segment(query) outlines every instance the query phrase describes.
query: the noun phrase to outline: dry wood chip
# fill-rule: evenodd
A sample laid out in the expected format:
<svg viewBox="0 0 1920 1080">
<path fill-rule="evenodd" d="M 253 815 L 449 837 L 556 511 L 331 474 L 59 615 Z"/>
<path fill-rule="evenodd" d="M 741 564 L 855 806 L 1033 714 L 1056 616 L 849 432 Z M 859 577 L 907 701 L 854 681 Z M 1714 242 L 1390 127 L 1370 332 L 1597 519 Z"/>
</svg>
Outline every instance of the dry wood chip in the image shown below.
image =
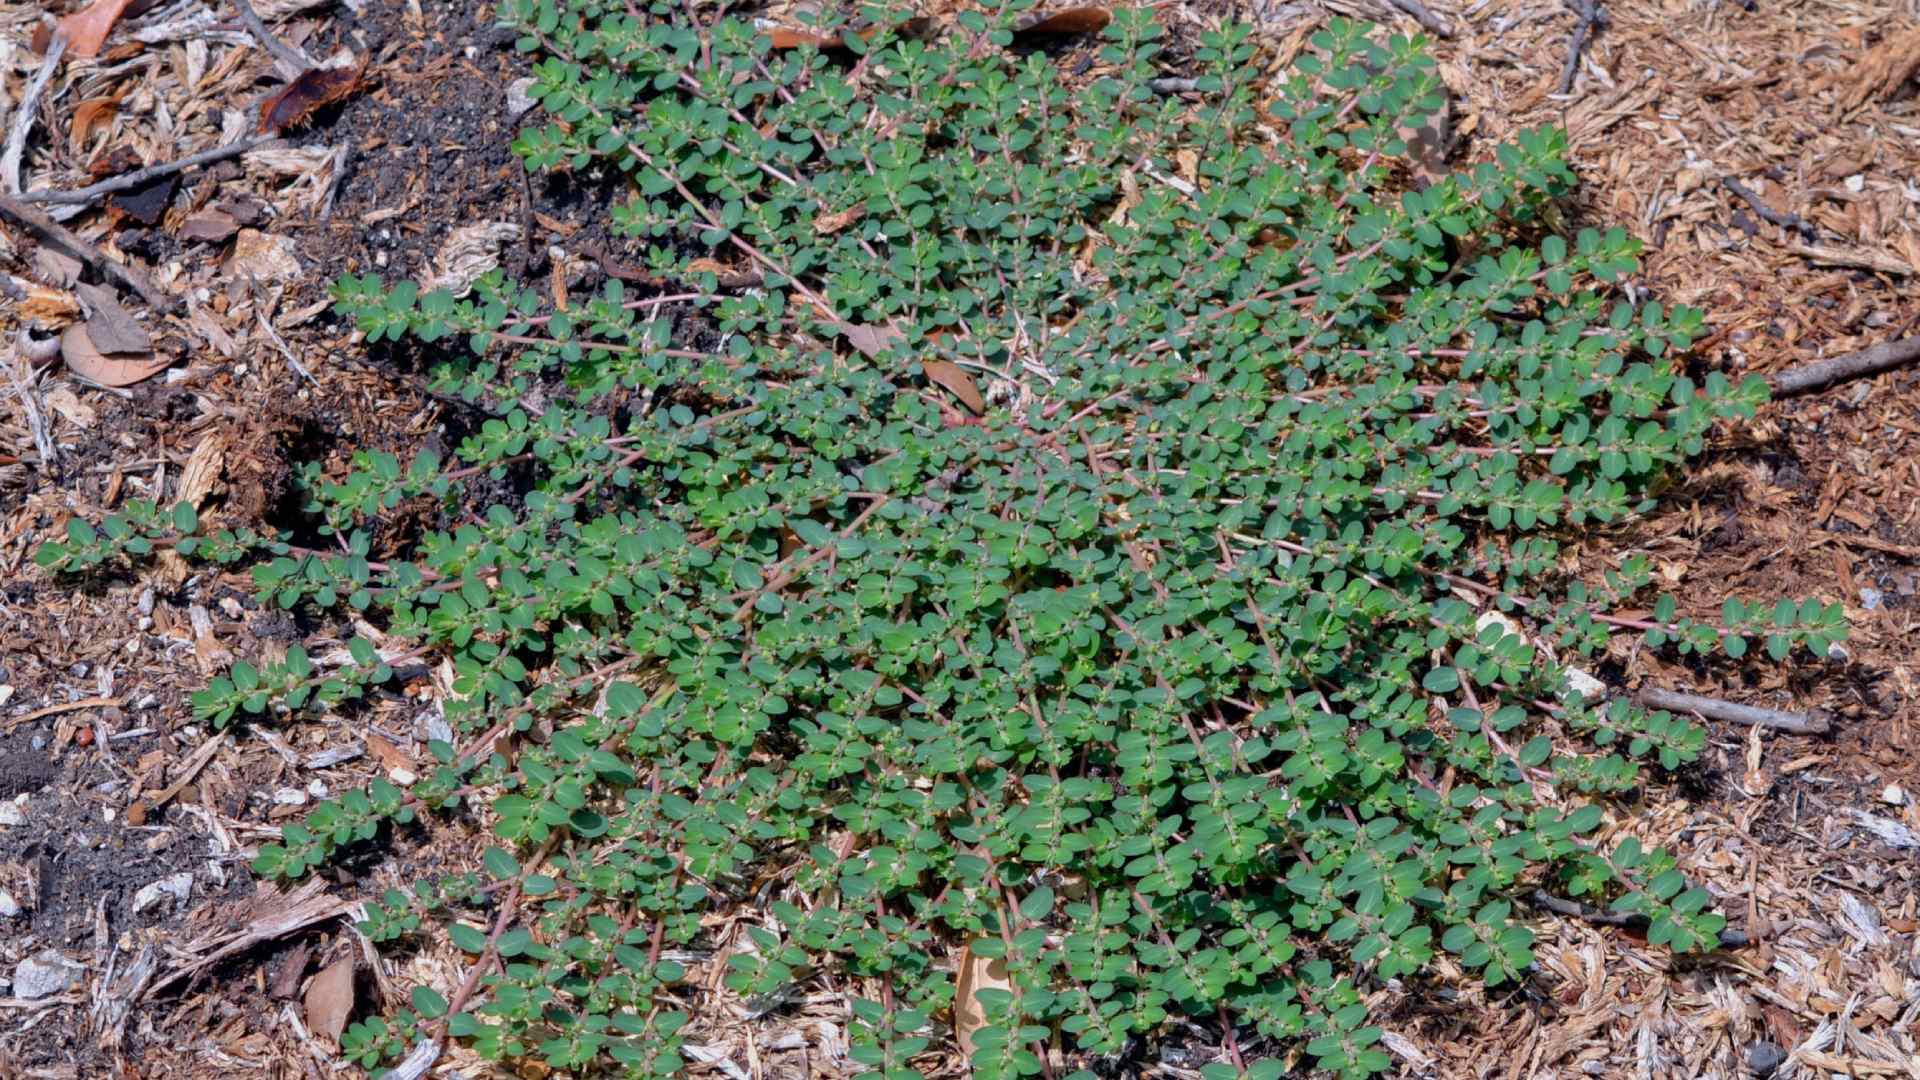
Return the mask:
<svg viewBox="0 0 1920 1080">
<path fill-rule="evenodd" d="M 181 226 L 178 234 L 183 240 L 219 243 L 234 235 L 238 231 L 239 223 L 231 214 L 218 208 L 209 208 L 189 217 Z"/>
</svg>

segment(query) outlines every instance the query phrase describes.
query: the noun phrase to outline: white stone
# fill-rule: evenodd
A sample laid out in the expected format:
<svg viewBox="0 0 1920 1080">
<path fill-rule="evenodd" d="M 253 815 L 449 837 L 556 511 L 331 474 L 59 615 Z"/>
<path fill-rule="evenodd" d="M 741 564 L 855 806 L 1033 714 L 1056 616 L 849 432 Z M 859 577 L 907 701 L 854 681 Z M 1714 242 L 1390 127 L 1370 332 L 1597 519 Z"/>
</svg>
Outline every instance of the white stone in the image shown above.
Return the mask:
<svg viewBox="0 0 1920 1080">
<path fill-rule="evenodd" d="M 1589 703 L 1599 702 L 1606 694 L 1606 686 L 1598 679 L 1581 669 L 1574 667 L 1568 667 L 1567 674 L 1569 689 L 1576 691 Z"/>
<path fill-rule="evenodd" d="M 1889 784 L 1883 790 L 1880 796 L 1883 802 L 1897 806 L 1906 804 L 1909 798 L 1908 794 L 1899 784 Z"/>
<path fill-rule="evenodd" d="M 506 95 L 509 119 L 515 121 L 535 107 L 537 103 L 530 93 L 537 80 L 532 77 L 524 77 L 514 81 L 508 85 Z"/>
<path fill-rule="evenodd" d="M 193 884 L 193 875 L 189 872 L 181 872 L 158 880 L 139 890 L 134 897 L 133 911 L 137 914 L 157 905 L 169 896 L 182 905 L 190 898 Z"/>
<path fill-rule="evenodd" d="M 5 890 L 0 890 L 0 918 L 12 918 L 21 914 L 22 909 L 11 893 Z"/>
<path fill-rule="evenodd" d="M 1490 625 L 1499 625 L 1503 630 L 1505 634 L 1525 637 L 1520 627 L 1511 617 L 1496 611 L 1487 611 L 1480 615 L 1476 621 L 1475 626 L 1476 633 L 1483 630 Z"/>
<path fill-rule="evenodd" d="M 13 979 L 13 996 L 26 1000 L 35 1000 L 63 993 L 79 985 L 84 976 L 85 967 L 67 958 L 56 950 L 47 949 L 17 964 Z"/>
<path fill-rule="evenodd" d="M 19 804 L 12 801 L 0 801 L 0 827 L 17 827 L 25 824 L 25 818 L 23 809 Z"/>
<path fill-rule="evenodd" d="M 282 788 L 274 791 L 274 802 L 281 805 L 301 806 L 307 803 L 308 797 L 305 792 L 295 788 Z"/>
</svg>

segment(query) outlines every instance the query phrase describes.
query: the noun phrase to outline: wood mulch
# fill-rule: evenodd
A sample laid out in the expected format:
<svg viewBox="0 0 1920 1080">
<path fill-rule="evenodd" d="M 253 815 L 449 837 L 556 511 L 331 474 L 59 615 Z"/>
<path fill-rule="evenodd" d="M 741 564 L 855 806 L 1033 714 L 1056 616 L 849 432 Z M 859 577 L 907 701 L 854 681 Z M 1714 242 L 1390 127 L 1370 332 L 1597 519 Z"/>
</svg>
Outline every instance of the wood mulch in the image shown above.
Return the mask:
<svg viewBox="0 0 1920 1080">
<path fill-rule="evenodd" d="M 325 311 L 327 283 L 342 271 L 465 275 L 491 264 L 558 290 L 596 287 L 595 249 L 629 256 L 605 230 L 599 190 L 523 179 L 509 152 L 519 61 L 483 6 L 267 0 L 253 4 L 279 37 L 313 56 L 367 59 L 367 84 L 281 141 L 184 176 L 157 197 L 80 210 L 66 224 L 186 302 L 166 317 L 134 309 L 171 367 L 146 382 L 108 390 L 10 355 L 0 394 L 0 888 L 0 982 L 49 950 L 79 971 L 68 988 L 28 1001 L 0 985 L 0 1077 L 321 1076 L 337 1064 L 306 997 L 344 962 L 356 1018 L 404 1002 L 410 985 L 457 982 L 451 955 L 380 959 L 351 928 L 351 904 L 465 857 L 457 830 L 429 827 L 406 839 L 405 864 L 354 865 L 286 894 L 250 879 L 246 854 L 326 794 L 419 767 L 444 676 L 430 672 L 360 713 L 240 735 L 194 725 L 186 697 L 234 657 L 270 656 L 297 640 L 320 655 L 361 629 L 260 610 L 246 579 L 170 561 L 74 591 L 32 568 L 31 551 L 77 515 L 93 517 L 132 498 L 195 500 L 214 524 L 286 523 L 299 512 L 292 471 L 303 461 L 338 476 L 356 446 L 400 453 L 455 439 L 472 418 L 419 392 L 404 352 L 370 357 Z M 1853 636 L 1831 662 L 1743 666 L 1648 652 L 1623 635 L 1595 673 L 1620 688 L 1654 687 L 1833 717 L 1821 736 L 1714 724 L 1706 760 L 1613 816 L 1610 834 L 1668 847 L 1753 943 L 1702 959 L 1674 959 L 1627 927 L 1540 913 L 1539 970 L 1525 988 L 1490 992 L 1448 968 L 1379 990 L 1374 1003 L 1405 1075 L 1437 1077 L 1688 1076 L 1920 1076 L 1920 758 L 1920 368 L 1911 367 L 1768 406 L 1757 421 L 1727 431 L 1649 517 L 1569 548 L 1567 573 L 1592 579 L 1624 556 L 1645 552 L 1685 613 L 1711 619 L 1725 596 L 1815 596 L 1844 603 Z M 1330 12 L 1446 30 L 1434 48 L 1453 100 L 1442 147 L 1459 164 L 1530 125 L 1564 124 L 1584 186 L 1561 209 L 1565 228 L 1624 226 L 1649 246 L 1635 294 L 1706 309 L 1711 333 L 1691 354 L 1692 370 L 1770 373 L 1920 332 L 1920 8 L 1894 0 L 1481 0 L 1186 0 L 1160 12 L 1182 34 L 1224 17 L 1255 20 L 1274 55 L 1290 54 Z M 46 87 L 20 169 L 24 188 L 77 188 L 109 154 L 147 166 L 220 145 L 247 131 L 282 77 L 227 3 L 137 3 L 99 59 L 64 63 Z M 821 985 L 759 1019 L 717 987 L 732 923 L 717 921 L 718 953 L 685 956 L 698 991 L 694 1074 L 749 1078 L 847 1074 L 842 997 Z M 0 228 L 0 331 L 79 318 L 72 267 L 10 224 Z M 0 132 L 41 65 L 30 44 L 49 4 L 0 1 Z M 1192 1080 L 1218 1046 L 1171 1045 L 1138 1071 Z M 457 1052 L 446 1061 L 474 1076 L 481 1064 Z"/>
</svg>

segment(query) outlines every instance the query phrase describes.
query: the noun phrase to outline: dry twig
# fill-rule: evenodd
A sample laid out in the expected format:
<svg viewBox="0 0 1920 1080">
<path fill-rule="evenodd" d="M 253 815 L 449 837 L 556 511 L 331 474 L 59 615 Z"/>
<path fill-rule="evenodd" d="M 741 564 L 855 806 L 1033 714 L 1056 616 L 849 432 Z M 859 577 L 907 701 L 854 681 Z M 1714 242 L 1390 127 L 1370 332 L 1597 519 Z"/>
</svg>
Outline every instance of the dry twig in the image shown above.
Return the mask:
<svg viewBox="0 0 1920 1080">
<path fill-rule="evenodd" d="M 137 294 L 157 311 L 172 312 L 179 302 L 155 286 L 143 271 L 108 258 L 96 247 L 70 231 L 37 209 L 14 197 L 0 195 L 0 216 L 14 221 L 31 231 L 44 242 L 79 260 L 122 287 Z"/>
<path fill-rule="evenodd" d="M 1643 930 L 1650 924 L 1650 920 L 1643 914 L 1605 911 L 1575 901 L 1553 896 L 1542 890 L 1535 890 L 1526 897 L 1529 903 L 1538 908 L 1557 914 L 1595 924 Z M 1750 940 L 1745 932 L 1724 929 L 1719 935 L 1719 945 L 1724 948 L 1738 948 L 1749 944 Z"/>
<path fill-rule="evenodd" d="M 1393 7 L 1413 18 L 1419 25 L 1441 38 L 1451 38 L 1454 32 L 1451 26 L 1428 8 L 1419 0 L 1389 0 Z"/>
<path fill-rule="evenodd" d="M 1591 36 L 1596 30 L 1603 29 L 1609 24 L 1608 16 L 1601 7 L 1599 0 L 1566 0 L 1568 8 L 1581 18 L 1569 41 L 1568 55 L 1556 93 L 1567 94 L 1572 87 L 1579 65 L 1582 54 Z"/>
<path fill-rule="evenodd" d="M 1863 350 L 1802 365 L 1775 374 L 1768 379 L 1774 397 L 1787 397 L 1823 389 L 1837 383 L 1878 374 L 1920 359 L 1920 336 L 1881 344 Z"/>
<path fill-rule="evenodd" d="M 282 64 L 291 69 L 282 73 L 290 79 L 315 66 L 312 61 L 300 51 L 284 43 L 274 36 L 248 0 L 234 0 L 242 20 L 252 35 Z"/>
<path fill-rule="evenodd" d="M 315 878 L 307 881 L 289 893 L 281 894 L 266 890 L 256 894 L 252 902 L 257 915 L 244 926 L 220 925 L 202 938 L 189 942 L 177 952 L 186 962 L 149 986 L 141 996 L 151 998 L 175 983 L 202 972 L 227 957 L 345 913 L 354 903 L 324 895 L 325 882 Z"/>
<path fill-rule="evenodd" d="M 11 719 L 7 723 L 7 730 L 11 731 L 23 725 L 45 717 L 83 709 L 115 707 L 122 705 L 124 700 L 118 697 L 93 697 L 76 701 L 44 707 Z"/>
<path fill-rule="evenodd" d="M 218 162 L 278 143 L 279 139 L 272 135 L 251 135 L 240 139 L 171 161 L 159 163 L 110 178 L 84 188 L 69 191 L 38 189 L 18 195 L 22 202 L 50 205 L 86 205 L 108 194 L 140 188 L 157 179 L 195 167 Z"/>
<path fill-rule="evenodd" d="M 1791 251 L 1817 264 L 1850 267 L 1904 277 L 1913 275 L 1916 269 L 1896 257 L 1878 252 L 1845 248 L 1833 245 L 1804 243 L 1795 245 Z"/>
<path fill-rule="evenodd" d="M 19 104 L 7 137 L 4 153 L 0 153 L 0 183 L 7 194 L 17 194 L 21 189 L 20 172 L 26 141 L 37 116 L 39 100 L 66 50 L 67 40 L 64 33 L 54 33 L 40 67 L 28 85 Z"/>
<path fill-rule="evenodd" d="M 1744 201 L 1764 220 L 1787 230 L 1800 233 L 1806 240 L 1813 240 L 1818 232 L 1810 222 L 1796 214 L 1776 210 L 1767 204 L 1753 191 L 1731 177 L 1722 178 L 1721 183 L 1724 188 Z"/>
<path fill-rule="evenodd" d="M 1799 734 L 1819 734 L 1827 732 L 1830 726 L 1826 717 L 1818 713 L 1795 713 L 1744 705 L 1694 694 L 1649 688 L 1640 691 L 1637 696 L 1640 703 L 1649 708 L 1697 714 L 1702 717 L 1747 726 L 1759 727 Z"/>
</svg>

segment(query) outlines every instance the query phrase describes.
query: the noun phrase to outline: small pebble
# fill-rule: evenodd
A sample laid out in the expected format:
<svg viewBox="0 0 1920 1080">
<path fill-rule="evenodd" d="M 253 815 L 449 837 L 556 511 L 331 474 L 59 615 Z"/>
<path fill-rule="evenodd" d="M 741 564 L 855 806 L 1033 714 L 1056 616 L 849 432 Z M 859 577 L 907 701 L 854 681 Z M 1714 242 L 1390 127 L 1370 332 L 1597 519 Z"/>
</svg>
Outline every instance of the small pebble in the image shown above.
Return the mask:
<svg viewBox="0 0 1920 1080">
<path fill-rule="evenodd" d="M 38 751 L 44 750 L 47 744 L 44 736 L 35 734 L 30 741 L 31 750 Z"/>
<path fill-rule="evenodd" d="M 144 887 L 137 892 L 133 901 L 133 911 L 137 914 L 162 903 L 168 897 L 179 903 L 185 903 L 191 895 L 194 876 L 189 872 L 181 872 L 163 878 Z"/>
<path fill-rule="evenodd" d="M 26 822 L 23 808 L 17 803 L 10 801 L 0 802 L 0 827 L 16 827 L 23 826 Z"/>
<path fill-rule="evenodd" d="M 274 793 L 274 800 L 277 804 L 294 806 L 305 805 L 308 800 L 307 794 L 299 789 L 291 788 L 281 788 Z"/>
<path fill-rule="evenodd" d="M 64 993 L 80 984 L 84 977 L 85 967 L 67 958 L 56 950 L 47 949 L 17 964 L 13 979 L 13 997 L 26 1000 L 35 1000 Z"/>
<path fill-rule="evenodd" d="M 1771 1076 L 1786 1060 L 1787 1055 L 1781 1047 L 1769 1041 L 1761 1040 L 1750 1044 L 1747 1051 L 1747 1064 L 1750 1071 L 1757 1077 L 1763 1078 Z"/>
<path fill-rule="evenodd" d="M 1863 607 L 1869 611 L 1879 610 L 1884 601 L 1884 593 L 1879 589 L 1868 587 L 1864 587 L 1859 590 Z"/>
<path fill-rule="evenodd" d="M 532 77 L 524 77 L 509 84 L 506 93 L 506 102 L 509 119 L 515 121 L 533 109 L 537 103 L 530 94 L 536 80 Z"/>
<path fill-rule="evenodd" d="M 1906 804 L 1909 797 L 1904 788 L 1897 784 L 1888 784 L 1881 793 L 1881 800 L 1888 804 L 1898 806 Z"/>
<path fill-rule="evenodd" d="M 5 890 L 0 890 L 0 918 L 14 918 L 21 914 L 22 909 L 11 893 Z"/>
</svg>

